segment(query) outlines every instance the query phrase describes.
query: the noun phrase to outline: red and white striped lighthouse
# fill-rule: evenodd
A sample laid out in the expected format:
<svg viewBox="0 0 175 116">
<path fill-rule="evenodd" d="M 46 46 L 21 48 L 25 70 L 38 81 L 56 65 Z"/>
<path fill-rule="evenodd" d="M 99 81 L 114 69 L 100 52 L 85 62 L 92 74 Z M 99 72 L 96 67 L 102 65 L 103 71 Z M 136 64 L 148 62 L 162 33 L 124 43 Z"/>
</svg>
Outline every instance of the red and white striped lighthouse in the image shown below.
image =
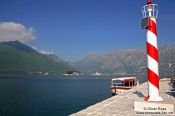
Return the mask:
<svg viewBox="0 0 175 116">
<path fill-rule="evenodd" d="M 163 101 L 162 97 L 159 96 L 159 75 L 158 58 L 158 54 L 157 37 L 157 27 L 156 20 L 158 13 L 158 5 L 156 4 L 152 4 L 152 1 L 150 0 L 148 0 L 146 5 L 143 7 L 142 11 L 144 19 L 142 21 L 142 28 L 148 29 L 147 30 L 147 39 L 146 43 L 147 47 L 147 56 L 148 74 L 148 96 L 144 99 L 147 101 Z"/>
</svg>

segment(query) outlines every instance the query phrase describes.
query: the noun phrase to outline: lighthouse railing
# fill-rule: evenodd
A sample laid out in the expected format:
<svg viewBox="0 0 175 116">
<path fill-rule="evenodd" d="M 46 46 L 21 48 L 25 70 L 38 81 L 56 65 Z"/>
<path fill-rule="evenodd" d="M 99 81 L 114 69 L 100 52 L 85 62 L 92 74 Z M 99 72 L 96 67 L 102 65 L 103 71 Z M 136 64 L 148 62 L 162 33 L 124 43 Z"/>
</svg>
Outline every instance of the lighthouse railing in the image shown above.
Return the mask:
<svg viewBox="0 0 175 116">
<path fill-rule="evenodd" d="M 158 5 L 156 4 L 151 4 L 143 6 L 142 10 L 143 18 L 150 17 L 152 17 L 157 18 L 158 16 Z"/>
</svg>

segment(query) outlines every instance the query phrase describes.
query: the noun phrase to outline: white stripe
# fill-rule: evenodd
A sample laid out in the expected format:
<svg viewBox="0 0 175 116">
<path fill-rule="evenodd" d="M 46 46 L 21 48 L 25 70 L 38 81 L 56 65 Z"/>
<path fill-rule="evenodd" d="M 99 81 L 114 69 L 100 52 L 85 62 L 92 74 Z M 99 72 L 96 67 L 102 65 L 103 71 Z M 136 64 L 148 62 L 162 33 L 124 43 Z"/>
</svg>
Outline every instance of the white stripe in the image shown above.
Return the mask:
<svg viewBox="0 0 175 116">
<path fill-rule="evenodd" d="M 159 89 L 150 82 L 148 81 L 149 86 L 148 90 L 149 88 L 149 96 L 152 97 L 154 96 L 155 97 L 159 96 Z"/>
<path fill-rule="evenodd" d="M 158 62 L 148 55 L 147 56 L 148 64 L 148 68 L 153 71 L 153 72 L 159 76 L 158 63 Z"/>
<path fill-rule="evenodd" d="M 149 87 L 149 97 L 148 101 L 163 101 L 163 98 L 159 96 L 159 89 L 152 84 L 148 81 Z"/>
<path fill-rule="evenodd" d="M 156 49 L 157 47 L 157 36 L 152 32 L 148 30 L 147 33 L 147 42 L 154 46 Z"/>
</svg>

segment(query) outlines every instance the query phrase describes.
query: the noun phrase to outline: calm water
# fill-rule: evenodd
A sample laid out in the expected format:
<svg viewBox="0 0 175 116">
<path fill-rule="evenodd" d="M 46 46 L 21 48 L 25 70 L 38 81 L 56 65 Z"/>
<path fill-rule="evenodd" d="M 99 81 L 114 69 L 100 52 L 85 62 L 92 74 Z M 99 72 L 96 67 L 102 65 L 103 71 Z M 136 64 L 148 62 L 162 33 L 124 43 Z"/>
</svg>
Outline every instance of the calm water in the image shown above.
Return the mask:
<svg viewBox="0 0 175 116">
<path fill-rule="evenodd" d="M 101 78 L 93 77 L 39 77 L 30 77 L 26 78 L 18 78 L 0 79 L 0 116 L 61 116 L 68 115 L 72 113 L 76 112 L 89 106 L 96 103 L 108 98 L 111 97 L 110 84 L 111 78 L 99 77 Z"/>
</svg>

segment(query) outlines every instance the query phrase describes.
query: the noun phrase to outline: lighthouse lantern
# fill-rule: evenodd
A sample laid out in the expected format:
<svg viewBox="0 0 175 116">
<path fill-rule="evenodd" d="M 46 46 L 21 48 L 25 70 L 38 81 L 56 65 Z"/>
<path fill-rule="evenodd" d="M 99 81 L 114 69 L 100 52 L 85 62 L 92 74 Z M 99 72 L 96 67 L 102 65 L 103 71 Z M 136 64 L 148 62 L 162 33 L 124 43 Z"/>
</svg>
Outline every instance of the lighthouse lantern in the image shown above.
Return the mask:
<svg viewBox="0 0 175 116">
<path fill-rule="evenodd" d="M 156 18 L 158 17 L 158 5 L 156 4 L 150 4 L 143 6 L 142 10 L 143 18 L 147 17 L 151 17 Z"/>
<path fill-rule="evenodd" d="M 158 16 L 158 5 L 156 4 L 148 4 L 144 6 L 143 6 L 142 10 L 143 18 L 141 22 L 141 27 L 142 29 L 146 29 L 148 26 L 148 22 L 149 18 L 157 18 Z"/>
</svg>

